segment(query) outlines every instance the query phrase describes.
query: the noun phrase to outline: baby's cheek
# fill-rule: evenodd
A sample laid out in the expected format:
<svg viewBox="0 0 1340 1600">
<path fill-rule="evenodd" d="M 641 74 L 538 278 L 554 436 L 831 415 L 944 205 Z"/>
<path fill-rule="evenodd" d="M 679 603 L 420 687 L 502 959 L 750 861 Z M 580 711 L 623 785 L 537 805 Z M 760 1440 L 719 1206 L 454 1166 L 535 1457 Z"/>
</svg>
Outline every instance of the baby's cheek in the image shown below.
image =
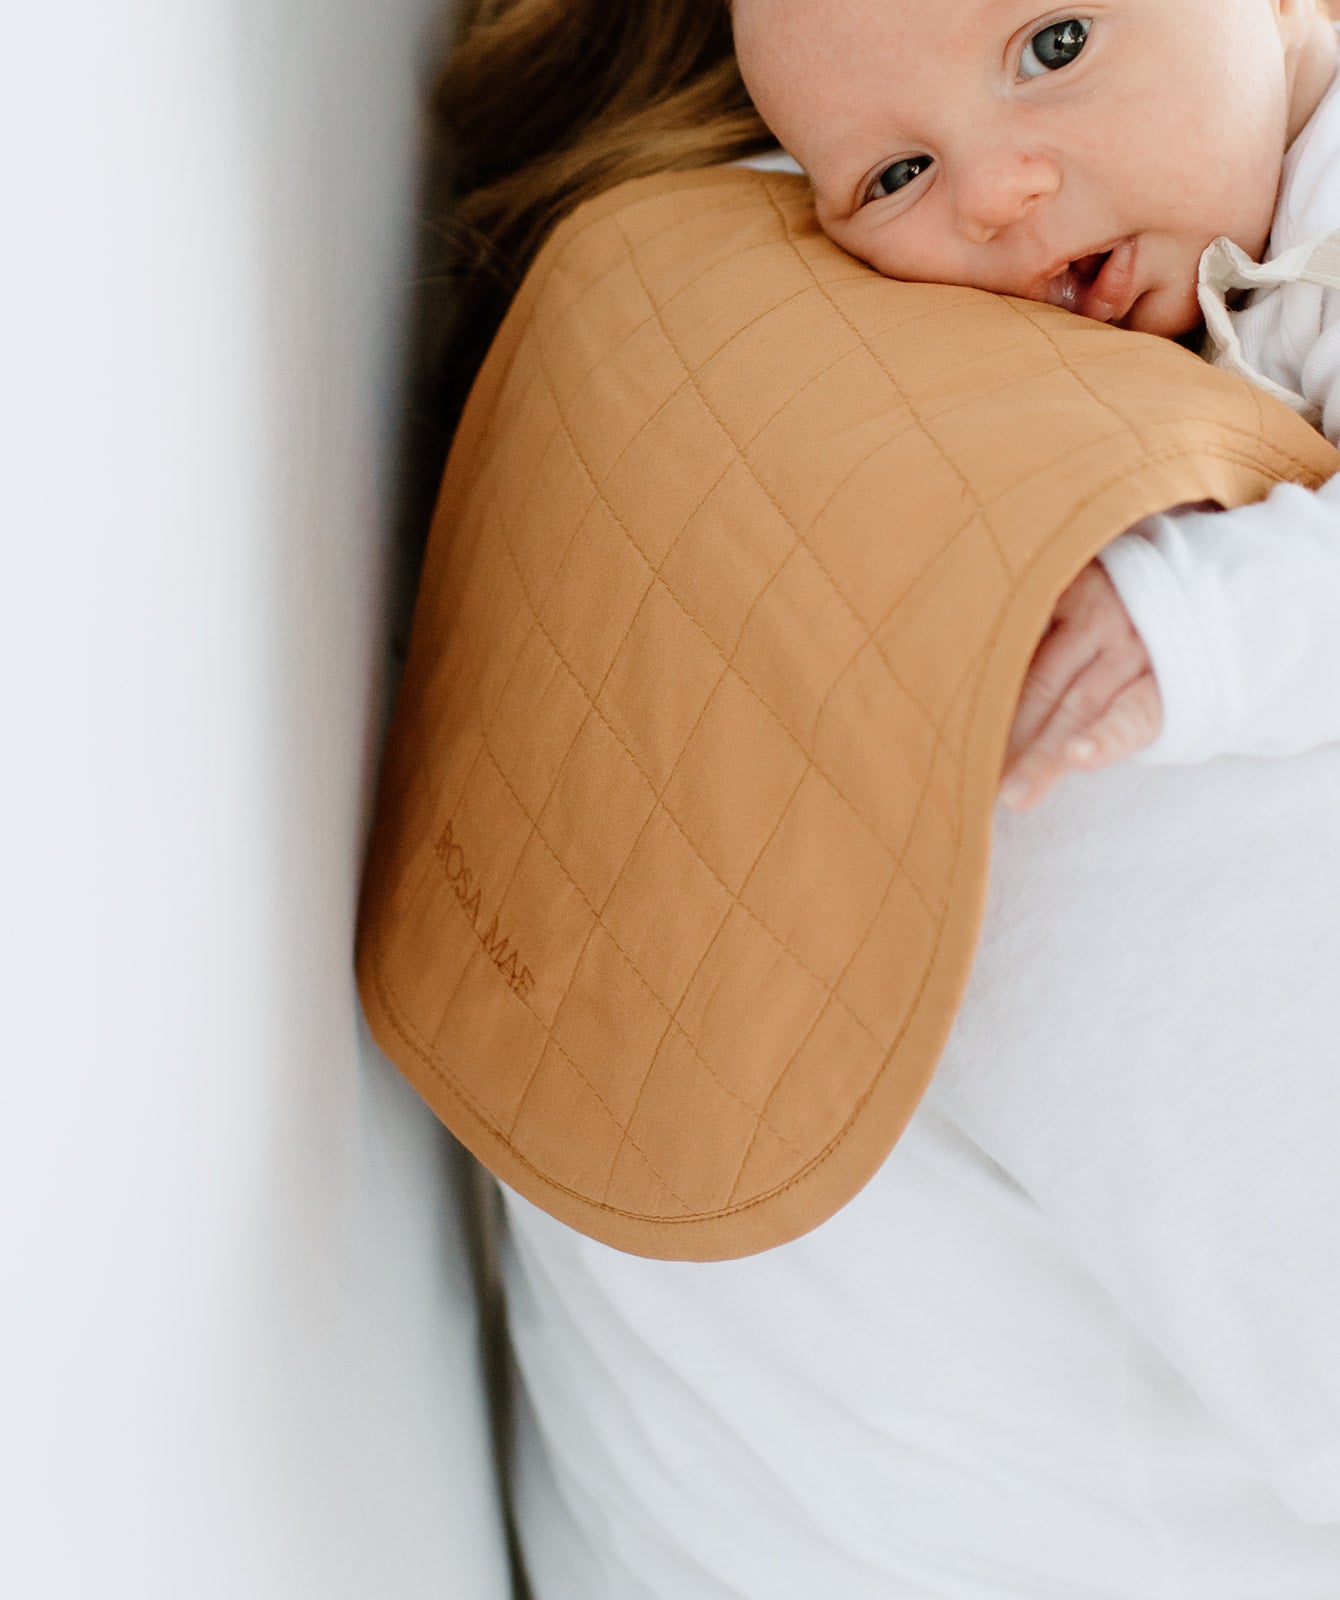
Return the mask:
<svg viewBox="0 0 1340 1600">
<path fill-rule="evenodd" d="M 821 198 L 816 196 L 815 213 L 821 230 L 844 251 L 887 277 L 913 280 L 924 275 L 909 270 L 915 251 L 915 245 L 901 219 L 871 220 L 867 209 L 858 210 L 853 216 L 825 208 Z"/>
<path fill-rule="evenodd" d="M 849 229 L 844 229 L 839 226 L 825 226 L 821 221 L 821 227 L 830 239 L 847 253 L 884 276 L 895 277 L 901 275 L 890 268 L 875 242 L 864 239 Z"/>
</svg>

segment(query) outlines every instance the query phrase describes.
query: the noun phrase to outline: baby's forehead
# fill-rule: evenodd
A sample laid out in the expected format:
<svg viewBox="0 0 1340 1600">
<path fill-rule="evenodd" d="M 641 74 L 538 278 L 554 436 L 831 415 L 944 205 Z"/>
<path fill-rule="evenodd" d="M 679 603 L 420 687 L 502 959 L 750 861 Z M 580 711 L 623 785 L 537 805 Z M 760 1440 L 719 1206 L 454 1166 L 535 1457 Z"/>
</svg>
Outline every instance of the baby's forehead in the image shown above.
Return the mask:
<svg viewBox="0 0 1340 1600">
<path fill-rule="evenodd" d="M 1041 0 L 735 0 L 732 9 L 737 49 L 746 81 L 764 79 L 771 85 L 785 79 L 788 98 L 804 98 L 822 89 L 824 71 L 841 69 L 848 74 L 847 93 L 853 92 L 873 67 L 885 74 L 913 70 L 915 61 L 934 55 L 942 59 L 990 51 L 1044 10 Z M 1109 11 L 1121 0 L 1103 0 Z"/>
<path fill-rule="evenodd" d="M 871 116 L 884 118 L 909 95 L 915 98 L 925 69 L 933 63 L 937 74 L 952 74 L 955 62 L 983 51 L 993 52 L 1037 10 L 1041 0 L 734 0 L 735 31 L 739 68 L 761 114 L 785 146 L 844 146 Z"/>
<path fill-rule="evenodd" d="M 783 30 L 777 41 L 785 46 L 788 35 L 805 31 L 831 36 L 835 30 L 854 36 L 886 33 L 903 25 L 919 30 L 924 23 L 933 25 L 925 35 L 928 43 L 971 45 L 973 26 L 989 29 L 1003 21 L 1021 22 L 1034 14 L 1042 15 L 1048 10 L 1043 0 L 731 0 L 730 9 L 737 32 L 763 28 Z M 1111 11 L 1121 0 L 1104 0 L 1104 8 Z M 1162 0 L 1169 8 L 1175 7 L 1178 0 Z M 1076 14 L 1085 12 L 1080 4 Z"/>
</svg>

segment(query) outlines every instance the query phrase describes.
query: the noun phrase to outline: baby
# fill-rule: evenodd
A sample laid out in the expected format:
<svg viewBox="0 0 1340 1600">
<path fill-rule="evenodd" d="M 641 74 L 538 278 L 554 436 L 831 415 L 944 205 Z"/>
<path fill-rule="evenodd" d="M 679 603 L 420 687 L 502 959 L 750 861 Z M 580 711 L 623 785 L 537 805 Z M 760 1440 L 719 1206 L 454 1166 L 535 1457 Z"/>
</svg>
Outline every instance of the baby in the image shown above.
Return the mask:
<svg viewBox="0 0 1340 1600">
<path fill-rule="evenodd" d="M 1054 304 L 1126 328 L 1177 338 L 1198 327 L 1197 264 L 1211 241 L 1224 235 L 1254 260 L 1340 226 L 1340 114 L 1323 115 L 1336 72 L 1337 31 L 1317 0 L 1087 0 L 1074 11 L 1036 12 L 1035 0 L 735 0 L 733 12 L 739 68 L 762 116 L 811 180 L 819 223 L 841 247 L 893 278 L 971 286 Z M 1340 495 L 1331 483 L 1313 496 L 1291 486 L 1242 511 L 1180 508 L 1128 532 L 1082 572 L 1062 597 L 1028 673 L 1007 756 L 1002 800 L 1020 810 L 1033 806 L 1072 768 L 1097 768 L 1148 747 L 1149 759 L 1191 760 L 1222 753 L 1279 754 L 1340 736 L 1340 663 L 1328 647 L 1340 584 Z M 1238 314 L 1243 346 L 1257 366 L 1315 410 L 1333 444 L 1340 436 L 1340 295 L 1309 283 L 1289 283 Z"/>
</svg>

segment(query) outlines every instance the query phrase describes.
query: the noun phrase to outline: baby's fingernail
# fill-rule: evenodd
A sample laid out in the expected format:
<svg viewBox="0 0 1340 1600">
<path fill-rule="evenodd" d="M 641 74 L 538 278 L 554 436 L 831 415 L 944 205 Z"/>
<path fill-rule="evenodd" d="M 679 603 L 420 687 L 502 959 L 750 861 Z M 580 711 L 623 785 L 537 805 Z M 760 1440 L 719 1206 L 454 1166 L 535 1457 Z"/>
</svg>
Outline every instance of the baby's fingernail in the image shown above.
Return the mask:
<svg viewBox="0 0 1340 1600">
<path fill-rule="evenodd" d="M 1018 806 L 1026 799 L 1029 792 L 1029 786 L 1023 778 L 1013 777 L 1006 781 L 1000 790 L 1000 800 L 1007 806 L 1013 808 Z"/>
<path fill-rule="evenodd" d="M 1098 752 L 1098 745 L 1096 739 L 1088 736 L 1080 736 L 1070 740 L 1067 745 L 1067 754 L 1070 758 L 1078 760 L 1089 760 Z"/>
</svg>

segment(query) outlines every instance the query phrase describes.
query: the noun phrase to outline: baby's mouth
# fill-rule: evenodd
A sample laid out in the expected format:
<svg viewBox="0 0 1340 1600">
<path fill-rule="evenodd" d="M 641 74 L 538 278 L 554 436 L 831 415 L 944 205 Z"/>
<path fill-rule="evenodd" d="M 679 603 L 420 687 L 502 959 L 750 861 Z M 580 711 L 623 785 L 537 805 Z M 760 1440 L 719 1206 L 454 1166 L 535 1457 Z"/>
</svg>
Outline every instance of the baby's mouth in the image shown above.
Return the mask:
<svg viewBox="0 0 1340 1600">
<path fill-rule="evenodd" d="M 1097 252 L 1072 261 L 1063 271 L 1051 280 L 1048 286 L 1049 303 L 1077 311 L 1082 292 L 1095 281 L 1111 252 Z"/>
<path fill-rule="evenodd" d="M 1117 320 L 1128 311 L 1133 298 L 1131 291 L 1134 273 L 1135 239 L 1129 236 L 1116 242 L 1111 248 L 1074 259 L 1046 282 L 1042 298 L 1048 302 L 1099 321 L 1110 322 Z"/>
</svg>

